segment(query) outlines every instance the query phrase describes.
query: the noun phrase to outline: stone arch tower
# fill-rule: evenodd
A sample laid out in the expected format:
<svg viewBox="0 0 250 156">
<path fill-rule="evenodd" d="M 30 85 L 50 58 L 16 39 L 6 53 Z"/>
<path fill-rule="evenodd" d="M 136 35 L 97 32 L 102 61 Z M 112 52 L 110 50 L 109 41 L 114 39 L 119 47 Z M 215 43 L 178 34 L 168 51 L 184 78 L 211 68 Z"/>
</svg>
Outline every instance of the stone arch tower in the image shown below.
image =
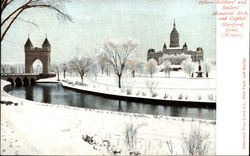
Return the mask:
<svg viewBox="0 0 250 156">
<path fill-rule="evenodd" d="M 50 64 L 51 60 L 50 55 L 51 50 L 51 46 L 47 38 L 48 37 L 46 37 L 42 45 L 42 48 L 34 47 L 33 46 L 31 40 L 28 38 L 24 46 L 25 58 L 25 73 L 33 73 L 33 69 L 32 66 L 35 60 L 37 60 L 37 59 L 41 61 L 43 65 L 43 69 L 42 74 L 48 74 L 50 69 Z"/>
</svg>

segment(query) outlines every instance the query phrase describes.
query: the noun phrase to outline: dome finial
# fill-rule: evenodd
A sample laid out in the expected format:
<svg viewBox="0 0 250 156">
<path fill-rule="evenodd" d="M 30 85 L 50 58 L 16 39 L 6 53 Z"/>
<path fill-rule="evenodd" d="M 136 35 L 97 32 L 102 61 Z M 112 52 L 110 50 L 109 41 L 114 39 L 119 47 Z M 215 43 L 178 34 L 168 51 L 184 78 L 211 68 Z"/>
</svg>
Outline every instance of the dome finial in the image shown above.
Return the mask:
<svg viewBox="0 0 250 156">
<path fill-rule="evenodd" d="M 174 17 L 174 21 L 173 28 L 176 28 L 175 19 Z"/>
</svg>

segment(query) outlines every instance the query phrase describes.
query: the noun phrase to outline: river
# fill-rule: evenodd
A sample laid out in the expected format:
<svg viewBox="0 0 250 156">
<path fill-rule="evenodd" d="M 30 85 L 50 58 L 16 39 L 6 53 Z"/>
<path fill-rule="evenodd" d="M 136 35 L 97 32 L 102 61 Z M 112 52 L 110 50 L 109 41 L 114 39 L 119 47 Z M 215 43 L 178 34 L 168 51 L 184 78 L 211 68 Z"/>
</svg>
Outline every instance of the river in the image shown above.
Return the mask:
<svg viewBox="0 0 250 156">
<path fill-rule="evenodd" d="M 171 106 L 156 105 L 144 103 L 132 102 L 110 99 L 99 96 L 93 95 L 72 90 L 63 88 L 60 84 L 54 83 L 38 83 L 34 86 L 22 87 L 14 87 L 7 92 L 14 96 L 22 98 L 29 100 L 40 102 L 53 104 L 64 105 L 75 107 L 87 108 L 105 110 L 124 112 L 138 113 L 158 115 L 165 115 L 177 117 L 188 117 L 193 118 L 215 120 L 216 118 L 216 109 L 203 108 L 199 108 Z"/>
</svg>

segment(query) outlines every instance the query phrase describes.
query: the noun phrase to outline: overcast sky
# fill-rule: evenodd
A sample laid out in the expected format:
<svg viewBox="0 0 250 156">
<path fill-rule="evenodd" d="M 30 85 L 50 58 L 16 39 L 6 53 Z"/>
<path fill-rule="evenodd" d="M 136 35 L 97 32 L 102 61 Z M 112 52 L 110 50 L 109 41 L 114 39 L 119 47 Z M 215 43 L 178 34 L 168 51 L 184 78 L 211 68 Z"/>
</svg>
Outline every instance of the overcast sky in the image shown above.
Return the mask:
<svg viewBox="0 0 250 156">
<path fill-rule="evenodd" d="M 66 4 L 66 11 L 72 16 L 74 23 L 70 23 L 66 24 L 58 21 L 53 14 L 43 10 L 30 10 L 24 13 L 21 17 L 36 23 L 39 27 L 20 21 L 16 21 L 9 31 L 1 45 L 2 50 L 1 55 L 2 62 L 19 62 L 24 63 L 24 45 L 29 35 L 34 47 L 42 47 L 46 32 L 52 47 L 51 57 L 52 55 L 52 63 L 59 63 L 78 53 L 86 53 L 95 55 L 94 49 L 100 48 L 105 40 L 112 39 L 123 41 L 129 38 L 134 38 L 140 43 L 138 56 L 145 60 L 148 48 L 154 48 L 156 51 L 161 50 L 164 42 L 169 46 L 169 36 L 173 26 L 173 22 L 175 18 L 177 30 L 180 36 L 180 46 L 187 42 L 188 48 L 194 50 L 198 47 L 203 47 L 205 58 L 215 58 L 216 54 L 216 19 L 211 15 L 215 8 L 215 4 L 200 6 L 197 0 L 79 0 Z"/>
</svg>

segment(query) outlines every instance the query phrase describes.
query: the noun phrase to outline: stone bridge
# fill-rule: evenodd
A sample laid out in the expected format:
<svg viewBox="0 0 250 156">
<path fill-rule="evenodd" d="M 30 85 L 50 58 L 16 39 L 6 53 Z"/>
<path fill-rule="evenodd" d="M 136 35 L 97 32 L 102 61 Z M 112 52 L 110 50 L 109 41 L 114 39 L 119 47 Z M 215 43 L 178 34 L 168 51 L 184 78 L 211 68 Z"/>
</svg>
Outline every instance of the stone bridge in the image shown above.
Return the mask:
<svg viewBox="0 0 250 156">
<path fill-rule="evenodd" d="M 25 86 L 31 85 L 35 85 L 36 81 L 39 79 L 54 77 L 57 75 L 53 73 L 45 74 L 38 74 L 40 75 L 29 73 L 15 74 L 5 73 L 1 73 L 1 79 L 5 80 L 10 82 L 12 86 L 16 86 L 19 87 L 24 85 Z"/>
</svg>

